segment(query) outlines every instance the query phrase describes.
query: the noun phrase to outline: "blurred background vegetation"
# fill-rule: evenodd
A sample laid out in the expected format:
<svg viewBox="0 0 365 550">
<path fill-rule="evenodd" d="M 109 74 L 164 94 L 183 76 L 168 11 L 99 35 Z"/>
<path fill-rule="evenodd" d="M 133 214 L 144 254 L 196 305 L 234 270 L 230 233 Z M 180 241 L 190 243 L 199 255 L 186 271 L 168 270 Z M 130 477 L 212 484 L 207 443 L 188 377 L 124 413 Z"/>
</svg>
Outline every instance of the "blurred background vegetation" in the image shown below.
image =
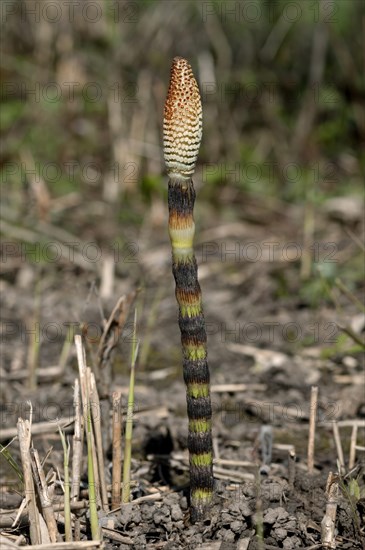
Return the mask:
<svg viewBox="0 0 365 550">
<path fill-rule="evenodd" d="M 204 116 L 203 141 L 196 178 L 201 208 L 207 206 L 211 226 L 222 220 L 247 220 L 265 224 L 268 213 L 278 220 L 289 204 L 303 206 L 303 240 L 313 239 L 315 211 L 333 197 L 351 197 L 352 201 L 334 204 L 342 221 L 357 222 L 363 198 L 365 117 L 364 58 L 364 2 L 360 0 L 327 0 L 162 1 L 82 0 L 77 2 L 58 0 L 7 0 L 2 2 L 1 109 L 2 148 L 1 168 L 3 235 L 20 240 L 32 229 L 53 227 L 50 237 L 62 238 L 57 228 L 104 246 L 117 236 L 123 243 L 144 226 L 160 230 L 166 240 L 166 181 L 161 143 L 163 111 L 172 57 L 180 54 L 191 62 L 202 93 Z"/>
</svg>

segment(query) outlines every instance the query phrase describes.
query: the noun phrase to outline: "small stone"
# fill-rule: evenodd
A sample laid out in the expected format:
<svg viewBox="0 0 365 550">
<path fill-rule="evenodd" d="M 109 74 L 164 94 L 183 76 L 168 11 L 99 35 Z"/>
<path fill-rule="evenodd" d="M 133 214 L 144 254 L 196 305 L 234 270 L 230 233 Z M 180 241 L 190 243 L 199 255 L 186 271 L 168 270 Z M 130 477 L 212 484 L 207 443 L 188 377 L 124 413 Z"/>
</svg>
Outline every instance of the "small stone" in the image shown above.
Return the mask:
<svg viewBox="0 0 365 550">
<path fill-rule="evenodd" d="M 164 528 L 165 528 L 167 532 L 171 532 L 172 530 L 173 525 L 172 521 L 168 521 L 164 523 Z"/>
<path fill-rule="evenodd" d="M 141 524 L 142 519 L 141 512 L 138 506 L 136 507 L 135 507 L 131 517 L 132 522 L 136 524 L 137 526 L 140 522 Z"/>
<path fill-rule="evenodd" d="M 283 548 L 286 550 L 296 550 L 301 547 L 301 540 L 296 536 L 286 538 L 283 542 Z"/>
<path fill-rule="evenodd" d="M 283 491 L 288 490 L 288 486 L 286 480 L 274 481 L 267 480 L 271 482 L 265 484 L 263 481 L 262 487 L 262 491 L 268 500 L 272 502 L 280 502 L 282 497 Z"/>
<path fill-rule="evenodd" d="M 236 533 L 240 532 L 243 528 L 244 526 L 244 522 L 238 520 L 234 520 L 230 525 L 230 529 L 235 533 Z"/>
<path fill-rule="evenodd" d="M 232 520 L 232 518 L 230 514 L 226 512 L 223 512 L 221 515 L 221 520 L 222 524 L 230 524 Z"/>
<path fill-rule="evenodd" d="M 235 538 L 235 536 L 233 532 L 231 530 L 227 529 L 223 536 L 222 540 L 226 542 L 234 542 Z"/>
<path fill-rule="evenodd" d="M 356 359 L 354 357 L 350 356 L 345 356 L 344 358 L 343 356 L 342 362 L 344 365 L 350 369 L 352 369 L 356 367 L 358 363 Z"/>
<path fill-rule="evenodd" d="M 287 536 L 287 530 L 281 527 L 279 527 L 274 530 L 276 531 L 274 531 L 277 538 L 277 539 L 282 540 L 286 538 Z"/>
<path fill-rule="evenodd" d="M 231 502 L 229 505 L 229 512 L 234 516 L 240 515 L 240 508 L 238 503 L 236 502 Z"/>
<path fill-rule="evenodd" d="M 138 536 L 137 536 L 134 541 L 136 549 L 137 548 L 144 548 L 146 544 L 146 535 L 142 534 Z M 129 550 L 130 550 L 131 547 L 129 545 Z"/>
<path fill-rule="evenodd" d="M 150 520 L 152 518 L 154 510 L 154 506 L 149 504 L 145 504 L 141 506 L 141 510 L 143 518 L 146 521 Z"/>
<path fill-rule="evenodd" d="M 255 484 L 251 483 L 247 483 L 243 488 L 244 495 L 248 497 L 256 497 L 257 491 Z"/>
<path fill-rule="evenodd" d="M 274 524 L 276 521 L 278 516 L 277 509 L 278 508 L 269 508 L 265 513 L 265 514 L 263 518 L 264 523 L 270 524 Z"/>
<path fill-rule="evenodd" d="M 282 507 L 278 507 L 276 508 L 277 518 L 276 522 L 278 523 L 282 523 L 287 520 L 288 517 L 289 519 L 289 513 Z"/>
<path fill-rule="evenodd" d="M 179 493 L 171 493 L 166 496 L 165 501 L 166 504 L 171 506 L 174 502 L 175 503 L 179 502 L 180 498 L 180 497 Z"/>
<path fill-rule="evenodd" d="M 117 529 L 117 527 L 121 525 L 118 519 L 115 515 L 112 515 L 110 516 L 99 517 L 99 523 L 100 527 L 104 527 L 110 529 Z"/>
<path fill-rule="evenodd" d="M 164 545 L 164 550 L 179 550 L 180 546 L 178 546 L 175 542 L 171 541 Z"/>
<path fill-rule="evenodd" d="M 292 531 L 292 532 L 296 531 L 297 523 L 295 518 L 291 517 L 286 523 L 285 521 L 285 527 L 287 531 Z"/>
<path fill-rule="evenodd" d="M 170 508 L 165 504 L 164 503 L 161 507 L 161 512 L 165 514 L 166 517 L 170 516 Z"/>
<path fill-rule="evenodd" d="M 217 533 L 217 539 L 222 540 L 226 542 L 233 542 L 235 537 L 233 532 L 229 529 L 221 528 Z"/>
<path fill-rule="evenodd" d="M 166 517 L 164 513 L 159 510 L 153 514 L 153 520 L 156 525 L 158 525 L 164 521 Z"/>
<path fill-rule="evenodd" d="M 132 521 L 133 509 L 133 508 L 132 504 L 128 503 L 129 504 L 123 504 L 121 508 L 120 515 L 120 521 L 123 526 L 125 526 Z"/>
<path fill-rule="evenodd" d="M 218 540 L 222 540 L 225 532 L 226 532 L 226 529 L 223 528 L 218 531 L 217 530 L 216 537 Z"/>
<path fill-rule="evenodd" d="M 183 513 L 179 505 L 177 504 L 173 504 L 171 507 L 171 519 L 174 521 L 178 521 L 182 519 L 183 519 Z"/>
<path fill-rule="evenodd" d="M 239 509 L 241 513 L 244 517 L 250 517 L 252 514 L 253 513 L 250 508 L 249 503 L 248 501 L 244 500 L 243 500 L 239 502 Z"/>
<path fill-rule="evenodd" d="M 184 495 L 182 498 L 181 496 L 180 502 L 180 506 L 182 510 L 187 510 L 188 506 L 187 501 L 187 499 Z"/>
</svg>

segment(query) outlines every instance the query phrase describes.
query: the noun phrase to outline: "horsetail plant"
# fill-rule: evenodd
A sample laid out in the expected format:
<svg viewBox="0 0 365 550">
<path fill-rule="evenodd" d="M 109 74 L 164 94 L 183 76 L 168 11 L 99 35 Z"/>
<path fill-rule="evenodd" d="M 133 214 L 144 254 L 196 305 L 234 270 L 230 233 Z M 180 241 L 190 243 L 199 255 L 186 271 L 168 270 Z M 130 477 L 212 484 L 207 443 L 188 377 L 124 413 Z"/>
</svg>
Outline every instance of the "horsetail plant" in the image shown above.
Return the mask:
<svg viewBox="0 0 365 550">
<path fill-rule="evenodd" d="M 183 358 L 183 372 L 187 395 L 187 410 L 189 422 L 188 444 L 190 472 L 191 521 L 197 521 L 205 518 L 212 501 L 213 495 L 213 455 L 212 451 L 210 381 L 207 353 L 205 321 L 202 306 L 201 290 L 198 280 L 197 264 L 193 249 L 195 226 L 193 216 L 195 193 L 192 177 L 198 155 L 202 134 L 202 107 L 198 86 L 189 63 L 183 57 L 175 57 L 172 64 L 170 82 L 164 110 L 164 157 L 169 180 L 168 187 L 169 233 L 172 250 L 172 270 L 176 285 L 175 293 L 179 308 L 179 321 Z"/>
</svg>

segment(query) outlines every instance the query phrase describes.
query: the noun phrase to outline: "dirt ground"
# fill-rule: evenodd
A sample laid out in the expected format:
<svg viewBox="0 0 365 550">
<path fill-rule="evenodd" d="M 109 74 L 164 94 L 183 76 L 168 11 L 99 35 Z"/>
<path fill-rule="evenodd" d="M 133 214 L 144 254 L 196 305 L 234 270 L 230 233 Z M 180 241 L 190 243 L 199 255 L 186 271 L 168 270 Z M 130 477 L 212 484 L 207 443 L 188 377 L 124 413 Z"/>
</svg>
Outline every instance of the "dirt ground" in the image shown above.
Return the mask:
<svg viewBox="0 0 365 550">
<path fill-rule="evenodd" d="M 2 426 L 1 439 L 16 462 L 20 454 L 14 431 L 18 417 L 29 417 L 29 400 L 33 408 L 33 425 L 47 421 L 50 429 L 38 435 L 35 430 L 32 443 L 46 461 L 45 470 L 63 471 L 61 446 L 57 432 L 57 419 L 73 417 L 72 388 L 78 370 L 73 343 L 63 370 L 57 369 L 70 322 L 80 334 L 81 322 L 89 362 L 92 366 L 102 329 L 102 313 L 107 318 L 120 295 L 139 289 L 137 301 L 139 310 L 138 335 L 141 345 L 136 374 L 136 397 L 132 460 L 133 500 L 139 499 L 110 514 L 99 513 L 107 548 L 203 548 L 222 549 L 321 548 L 321 525 L 326 509 L 326 484 L 329 472 L 338 473 L 338 504 L 336 522 L 336 548 L 347 549 L 365 548 L 365 488 L 363 450 L 358 449 L 354 467 L 349 470 L 350 441 L 354 423 L 358 425 L 357 445 L 364 447 L 364 354 L 349 333 L 364 337 L 364 317 L 355 302 L 364 289 L 356 282 L 349 294 L 327 282 L 359 265 L 359 248 L 349 227 L 326 211 L 320 213 L 315 241 L 312 247 L 313 274 L 305 283 L 299 275 L 306 253 L 302 245 L 301 226 L 303 211 L 297 205 L 286 209 L 283 215 L 262 203 L 251 203 L 240 218 L 239 209 L 232 216 L 213 224 L 217 212 L 198 208 L 196 250 L 207 324 L 212 391 L 216 492 L 210 517 L 204 523 L 189 524 L 188 487 L 187 424 L 174 287 L 170 267 L 170 252 L 163 213 L 161 223 L 146 223 L 139 234 L 129 233 L 129 247 L 114 260 L 115 276 L 110 294 L 100 298 L 103 276 L 99 265 L 91 262 L 86 270 L 65 259 L 47 264 L 29 260 L 17 243 L 5 265 L 5 275 L 1 283 L 3 320 L 2 376 L 1 393 Z M 29 542 L 29 523 L 24 512 L 15 527 L 10 527 L 22 499 L 19 483 L 7 460 L 1 459 L 1 533 L 21 535 Z M 126 402 L 127 394 L 132 318 L 130 314 L 114 354 L 113 390 L 121 388 Z M 308 473 L 307 456 L 311 386 L 319 387 L 313 473 Z M 76 514 L 81 522 L 81 539 L 89 536 L 86 507 Z M 32 352 L 39 367 L 33 389 L 30 371 Z M 343 460 L 334 440 L 334 424 L 339 428 Z M 111 455 L 108 449 L 106 477 L 110 484 Z M 39 347 L 29 331 L 39 326 Z M 83 242 L 91 242 L 90 230 L 82 228 Z M 56 501 L 62 498 L 61 483 L 57 483 Z M 289 451 L 296 454 L 289 469 Z"/>
</svg>

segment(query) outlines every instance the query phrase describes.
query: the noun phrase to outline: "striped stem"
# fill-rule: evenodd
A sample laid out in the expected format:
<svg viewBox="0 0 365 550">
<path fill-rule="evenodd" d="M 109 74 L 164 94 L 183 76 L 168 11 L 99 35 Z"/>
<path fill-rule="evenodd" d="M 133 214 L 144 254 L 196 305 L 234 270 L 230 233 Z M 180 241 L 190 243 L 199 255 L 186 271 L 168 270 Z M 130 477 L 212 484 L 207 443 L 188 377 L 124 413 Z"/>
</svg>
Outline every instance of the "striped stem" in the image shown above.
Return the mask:
<svg viewBox="0 0 365 550">
<path fill-rule="evenodd" d="M 169 222 L 169 233 L 172 249 L 172 269 L 176 285 L 176 297 L 179 308 L 179 324 L 181 335 L 183 358 L 183 372 L 187 395 L 187 409 L 189 424 L 188 447 L 189 451 L 190 475 L 191 520 L 196 521 L 204 518 L 211 504 L 213 495 L 213 463 L 211 421 L 212 412 L 211 407 L 209 371 L 207 360 L 207 341 L 200 285 L 199 286 L 197 264 L 193 249 L 195 226 L 193 216 L 195 193 L 192 178 L 200 144 L 202 123 L 200 95 L 195 79 L 187 61 L 181 58 L 175 58 L 172 65 L 170 86 L 165 106 L 164 129 L 164 154 L 169 177 L 168 192 Z"/>
</svg>

